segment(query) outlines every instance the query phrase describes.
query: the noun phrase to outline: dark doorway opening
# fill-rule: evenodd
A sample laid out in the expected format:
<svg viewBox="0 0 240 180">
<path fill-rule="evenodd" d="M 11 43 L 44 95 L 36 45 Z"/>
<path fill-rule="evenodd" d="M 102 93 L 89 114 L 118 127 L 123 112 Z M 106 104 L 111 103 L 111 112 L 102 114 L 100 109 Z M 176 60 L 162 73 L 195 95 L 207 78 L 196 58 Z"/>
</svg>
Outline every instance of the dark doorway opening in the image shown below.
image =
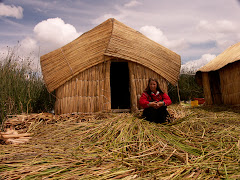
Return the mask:
<svg viewBox="0 0 240 180">
<path fill-rule="evenodd" d="M 211 71 L 210 73 L 209 71 L 210 83 L 211 94 L 212 96 L 213 104 L 217 104 L 218 105 L 222 104 L 222 97 L 221 90 L 220 79 L 218 71 Z"/>
<path fill-rule="evenodd" d="M 114 109 L 130 109 L 130 101 L 129 82 L 129 74 L 128 63 L 126 62 L 111 62 L 110 71 L 110 76 L 111 96 L 111 108 Z"/>
</svg>

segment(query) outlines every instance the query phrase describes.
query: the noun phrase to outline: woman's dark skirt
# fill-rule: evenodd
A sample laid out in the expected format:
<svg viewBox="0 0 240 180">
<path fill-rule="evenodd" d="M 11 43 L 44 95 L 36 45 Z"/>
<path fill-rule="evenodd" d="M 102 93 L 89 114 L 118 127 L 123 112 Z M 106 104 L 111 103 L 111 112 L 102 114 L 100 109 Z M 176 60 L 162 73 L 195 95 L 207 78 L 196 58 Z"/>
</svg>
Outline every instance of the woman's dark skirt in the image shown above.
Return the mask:
<svg viewBox="0 0 240 180">
<path fill-rule="evenodd" d="M 166 122 L 166 119 L 169 114 L 167 110 L 167 107 L 165 106 L 163 106 L 161 107 L 157 109 L 156 109 L 152 107 L 145 108 L 143 112 L 143 117 L 147 120 L 153 122 L 159 123 L 163 123 Z"/>
</svg>

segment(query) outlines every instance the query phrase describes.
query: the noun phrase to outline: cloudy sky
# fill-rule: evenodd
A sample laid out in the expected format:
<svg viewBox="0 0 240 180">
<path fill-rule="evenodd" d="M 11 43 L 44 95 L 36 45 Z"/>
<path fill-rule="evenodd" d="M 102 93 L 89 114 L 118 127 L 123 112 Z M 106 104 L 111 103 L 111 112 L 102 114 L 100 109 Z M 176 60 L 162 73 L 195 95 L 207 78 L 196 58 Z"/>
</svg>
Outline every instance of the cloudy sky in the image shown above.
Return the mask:
<svg viewBox="0 0 240 180">
<path fill-rule="evenodd" d="M 166 0 L 57 0 L 53 1 L 43 0 L 0 0 L 0 56 L 4 56 L 9 47 L 14 48 L 18 55 L 22 57 L 31 57 L 33 63 L 38 64 L 40 56 L 58 48 L 70 42 L 85 32 L 93 28 L 109 18 L 114 18 L 142 33 L 151 39 L 179 54 L 182 60 L 182 65 L 197 68 L 205 64 L 218 55 L 228 47 L 240 41 L 240 0 Z"/>
</svg>

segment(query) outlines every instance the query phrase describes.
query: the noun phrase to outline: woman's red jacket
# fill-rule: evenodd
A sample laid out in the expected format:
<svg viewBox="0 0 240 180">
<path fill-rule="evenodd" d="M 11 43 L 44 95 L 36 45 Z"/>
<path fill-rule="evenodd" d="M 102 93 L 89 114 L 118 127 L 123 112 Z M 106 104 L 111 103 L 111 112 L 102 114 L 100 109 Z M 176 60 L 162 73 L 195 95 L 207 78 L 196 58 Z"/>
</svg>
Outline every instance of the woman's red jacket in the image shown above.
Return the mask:
<svg viewBox="0 0 240 180">
<path fill-rule="evenodd" d="M 155 101 L 159 102 L 157 101 L 162 101 L 166 104 L 164 105 L 167 106 L 171 104 L 172 104 L 172 102 L 169 96 L 165 93 L 161 93 L 157 92 L 155 95 L 152 91 L 151 95 L 150 95 L 145 92 L 143 92 L 140 98 L 139 102 L 140 104 L 144 109 L 150 107 L 148 106 L 149 102 Z"/>
</svg>

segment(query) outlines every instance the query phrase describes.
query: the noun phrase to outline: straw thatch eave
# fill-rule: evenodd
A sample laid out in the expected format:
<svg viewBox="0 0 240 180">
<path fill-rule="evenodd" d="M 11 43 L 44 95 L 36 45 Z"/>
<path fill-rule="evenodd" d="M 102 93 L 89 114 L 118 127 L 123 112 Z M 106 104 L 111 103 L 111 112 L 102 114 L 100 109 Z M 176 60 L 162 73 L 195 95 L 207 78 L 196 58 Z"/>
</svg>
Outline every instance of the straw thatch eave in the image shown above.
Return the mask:
<svg viewBox="0 0 240 180">
<path fill-rule="evenodd" d="M 137 31 L 125 25 L 114 19 L 108 19 L 108 20 L 82 35 L 78 38 L 70 43 L 54 51 L 42 56 L 40 60 L 44 79 L 48 89 L 50 92 L 56 89 L 67 81 L 81 72 L 95 65 L 111 59 L 112 57 L 119 58 L 138 63 L 154 71 L 163 77 L 172 84 L 176 84 L 180 72 L 181 60 L 179 55 L 168 49 L 149 39 Z"/>
<path fill-rule="evenodd" d="M 232 63 L 236 61 L 240 60 L 240 42 L 233 45 L 228 48 L 214 59 L 204 66 L 199 69 L 198 71 L 202 72 L 206 72 L 215 71 L 220 69 L 228 64 Z"/>
<path fill-rule="evenodd" d="M 180 70 L 181 59 L 179 55 L 172 51 L 151 40 L 139 32 L 133 29 L 128 27 L 122 23 L 116 20 L 114 20 L 112 35 L 105 53 L 104 54 L 106 55 L 124 59 L 134 62 L 138 63 L 154 71 L 163 77 L 172 84 L 176 84 Z"/>
</svg>

